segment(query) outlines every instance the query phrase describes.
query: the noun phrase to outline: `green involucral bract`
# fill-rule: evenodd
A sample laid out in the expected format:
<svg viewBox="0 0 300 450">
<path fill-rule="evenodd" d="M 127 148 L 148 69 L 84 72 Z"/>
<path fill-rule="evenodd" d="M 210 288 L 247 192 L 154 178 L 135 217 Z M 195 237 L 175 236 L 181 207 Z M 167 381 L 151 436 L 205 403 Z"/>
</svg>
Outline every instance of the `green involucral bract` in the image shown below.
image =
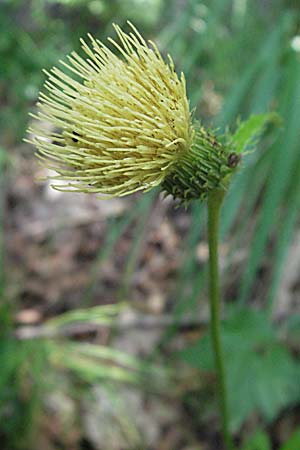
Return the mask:
<svg viewBox="0 0 300 450">
<path fill-rule="evenodd" d="M 195 133 L 194 139 L 189 149 L 181 155 L 176 164 L 174 164 L 165 178 L 162 184 L 163 189 L 174 197 L 186 203 L 190 200 L 195 199 L 202 199 L 206 198 L 208 193 L 215 189 L 226 189 L 227 185 L 228 177 L 233 171 L 237 164 L 238 160 L 234 158 L 235 153 L 229 153 L 225 146 L 220 143 L 215 137 L 203 128 L 199 128 Z"/>
</svg>

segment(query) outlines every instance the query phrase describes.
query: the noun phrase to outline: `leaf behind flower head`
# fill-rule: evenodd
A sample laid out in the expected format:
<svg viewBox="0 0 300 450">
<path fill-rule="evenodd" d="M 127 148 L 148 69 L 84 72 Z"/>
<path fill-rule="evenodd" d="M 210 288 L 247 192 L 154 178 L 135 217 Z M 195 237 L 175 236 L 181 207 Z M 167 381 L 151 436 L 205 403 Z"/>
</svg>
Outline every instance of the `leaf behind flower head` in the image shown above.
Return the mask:
<svg viewBox="0 0 300 450">
<path fill-rule="evenodd" d="M 240 123 L 235 133 L 231 137 L 228 144 L 232 151 L 238 154 L 244 153 L 246 151 L 250 151 L 254 149 L 260 136 L 264 133 L 268 125 L 281 125 L 281 119 L 277 113 L 272 112 L 270 113 L 253 115 L 245 121 Z"/>
</svg>

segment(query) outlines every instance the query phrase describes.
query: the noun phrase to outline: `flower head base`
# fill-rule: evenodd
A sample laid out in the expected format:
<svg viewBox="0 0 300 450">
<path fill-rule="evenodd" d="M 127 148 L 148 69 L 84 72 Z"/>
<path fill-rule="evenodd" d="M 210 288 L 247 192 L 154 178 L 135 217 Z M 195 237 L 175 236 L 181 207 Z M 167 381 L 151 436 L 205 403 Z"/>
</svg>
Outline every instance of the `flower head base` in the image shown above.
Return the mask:
<svg viewBox="0 0 300 450">
<path fill-rule="evenodd" d="M 31 141 L 38 149 L 37 154 L 45 166 L 56 171 L 53 187 L 65 191 L 95 192 L 109 196 L 123 196 L 141 190 L 147 190 L 162 184 L 163 189 L 184 201 L 205 196 L 207 191 L 219 185 L 228 168 L 226 151 L 211 135 L 201 128 L 195 130 L 191 118 L 186 92 L 184 74 L 178 79 L 171 57 L 165 62 L 154 43 L 149 40 L 149 46 L 131 23 L 132 30 L 128 35 L 114 24 L 120 42 L 109 39 L 122 56 L 117 56 L 103 44 L 90 36 L 91 48 L 82 39 L 82 47 L 89 58 L 84 59 L 74 52 L 68 56 L 68 63 L 60 61 L 74 76 L 69 75 L 57 68 L 52 68 L 45 84 L 48 94 L 40 93 L 37 118 L 39 125 L 30 131 L 33 136 Z M 50 123 L 51 127 L 45 127 L 45 121 Z M 67 182 L 63 186 L 61 180 Z"/>
</svg>

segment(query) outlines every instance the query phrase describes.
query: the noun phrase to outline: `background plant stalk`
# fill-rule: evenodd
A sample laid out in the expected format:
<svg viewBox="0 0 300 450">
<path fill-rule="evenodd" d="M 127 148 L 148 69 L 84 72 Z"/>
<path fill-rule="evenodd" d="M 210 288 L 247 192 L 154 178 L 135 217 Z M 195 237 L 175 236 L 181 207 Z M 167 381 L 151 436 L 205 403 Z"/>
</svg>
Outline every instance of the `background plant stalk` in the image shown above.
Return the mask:
<svg viewBox="0 0 300 450">
<path fill-rule="evenodd" d="M 224 190 L 215 189 L 208 195 L 208 233 L 209 255 L 209 289 L 210 311 L 210 326 L 212 345 L 215 361 L 215 366 L 217 377 L 217 381 L 219 404 L 222 422 L 222 431 L 225 446 L 227 450 L 233 450 L 232 440 L 229 432 L 228 415 L 228 407 L 226 385 L 224 365 L 224 357 L 222 349 L 220 326 L 220 290 L 218 252 L 219 222 L 221 208 L 225 192 Z"/>
</svg>

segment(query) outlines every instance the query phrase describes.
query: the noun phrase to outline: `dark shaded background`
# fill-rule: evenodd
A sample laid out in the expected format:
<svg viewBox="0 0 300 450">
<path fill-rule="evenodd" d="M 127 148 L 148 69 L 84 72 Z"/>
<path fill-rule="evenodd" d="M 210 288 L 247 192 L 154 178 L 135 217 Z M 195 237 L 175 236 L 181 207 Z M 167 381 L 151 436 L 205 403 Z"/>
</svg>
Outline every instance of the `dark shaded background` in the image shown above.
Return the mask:
<svg viewBox="0 0 300 450">
<path fill-rule="evenodd" d="M 221 449 L 214 391 L 213 363 L 207 336 L 206 264 L 208 255 L 205 225 L 206 218 L 205 205 L 195 203 L 187 209 L 176 209 L 170 199 L 163 200 L 158 192 L 101 202 L 93 195 L 62 194 L 35 180 L 45 171 L 36 164 L 33 148 L 22 142 L 38 93 L 44 81 L 43 68 L 49 68 L 73 49 L 80 51 L 79 38 L 90 32 L 101 40 L 114 35 L 112 21 L 126 27 L 126 19 L 131 20 L 147 38 L 154 40 L 164 55 L 171 54 L 179 71 L 184 70 L 191 105 L 198 120 L 221 131 L 251 114 L 275 110 L 281 115 L 282 125 L 267 132 L 257 152 L 244 158 L 242 171 L 236 175 L 224 206 L 222 224 L 221 263 L 224 292 L 224 323 L 223 332 L 230 397 L 231 425 L 238 447 L 243 450 L 298 449 L 300 445 L 299 424 L 300 382 L 299 347 L 300 267 L 299 215 L 300 160 L 299 156 L 300 118 L 300 8 L 297 1 L 197 0 L 118 0 L 2 1 L 0 5 L 0 120 L 1 220 L 0 399 L 0 448 L 4 450 L 92 449 L 109 450 L 172 450 Z"/>
</svg>

